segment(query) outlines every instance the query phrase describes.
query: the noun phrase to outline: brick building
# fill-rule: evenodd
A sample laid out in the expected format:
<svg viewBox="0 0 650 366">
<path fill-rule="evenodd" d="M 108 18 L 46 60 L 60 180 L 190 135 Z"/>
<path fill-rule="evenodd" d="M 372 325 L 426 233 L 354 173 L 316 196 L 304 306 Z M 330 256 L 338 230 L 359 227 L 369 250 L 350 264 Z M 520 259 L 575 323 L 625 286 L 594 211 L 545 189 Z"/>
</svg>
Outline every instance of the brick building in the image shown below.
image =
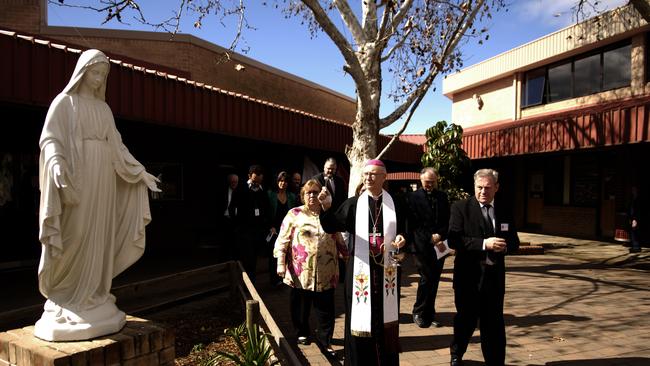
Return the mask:
<svg viewBox="0 0 650 366">
<path fill-rule="evenodd" d="M 648 25 L 632 6 L 622 7 L 530 42 L 448 76 L 443 83 L 443 93 L 453 101 L 451 121 L 464 127 L 463 146 L 476 167 L 494 167 L 502 172 L 502 201 L 514 207 L 519 225 L 528 230 L 551 234 L 584 237 L 612 238 L 627 226 L 626 211 L 632 185 L 640 188 L 642 201 L 648 202 L 650 175 L 643 162 L 650 154 L 650 95 Z"/>
<path fill-rule="evenodd" d="M 347 124 L 351 124 L 356 114 L 356 103 L 355 99 L 286 72 L 261 63 L 245 56 L 229 51 L 229 61 L 222 62 L 226 49 L 191 35 L 185 34 L 177 34 L 171 39 L 169 33 L 86 28 L 48 26 L 47 21 L 47 0 L 0 0 L 0 24 L 4 29 L 37 36 L 42 39 L 55 40 L 67 45 L 74 45 L 83 49 L 96 48 L 123 60 L 135 61 L 137 65 L 145 66 L 230 91 L 302 111 Z M 239 71 L 234 68 L 238 65 L 244 66 Z"/>
<path fill-rule="evenodd" d="M 352 140 L 352 131 L 349 125 L 355 101 L 307 81 L 241 56 L 233 56 L 236 62 L 245 64 L 246 74 L 221 65 L 215 70 L 202 69 L 201 64 L 211 64 L 221 48 L 191 36 L 178 35 L 173 42 L 152 32 L 82 30 L 112 59 L 106 96 L 125 144 L 137 159 L 156 175 L 163 174 L 163 196 L 152 197 L 151 206 L 153 221 L 147 228 L 148 255 L 171 253 L 176 256 L 179 248 L 188 249 L 220 243 L 216 227 L 219 217 L 214 207 L 229 172 L 245 178 L 249 164 L 261 164 L 266 170 L 266 188 L 271 186 L 278 170 L 303 171 L 309 163 L 319 169 L 327 156 L 336 156 L 344 176 L 347 169 L 344 149 Z M 0 107 L 3 122 L 0 126 L 0 230 L 3 234 L 3 255 L 0 259 L 0 269 L 36 262 L 40 252 L 37 223 L 38 207 L 38 141 L 49 103 L 68 81 L 80 52 L 79 40 L 67 34 L 64 28 L 52 28 L 45 24 L 45 0 L 0 0 Z M 421 146 L 400 142 L 393 147 L 386 157 L 389 170 L 411 170 L 419 164 Z M 153 52 L 161 47 L 180 57 L 164 60 Z M 383 146 L 390 140 L 382 135 L 379 145 Z"/>
</svg>

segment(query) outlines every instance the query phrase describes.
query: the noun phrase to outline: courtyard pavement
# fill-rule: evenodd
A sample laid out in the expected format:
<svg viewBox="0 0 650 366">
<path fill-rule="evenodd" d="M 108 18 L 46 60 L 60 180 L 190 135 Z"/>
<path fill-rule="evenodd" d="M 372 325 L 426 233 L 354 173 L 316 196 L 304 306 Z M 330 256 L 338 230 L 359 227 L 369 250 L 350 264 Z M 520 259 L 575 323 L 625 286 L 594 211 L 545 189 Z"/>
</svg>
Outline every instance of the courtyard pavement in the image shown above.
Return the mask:
<svg viewBox="0 0 650 366">
<path fill-rule="evenodd" d="M 617 243 L 612 243 L 521 233 L 521 241 L 544 245 L 546 253 L 542 255 L 510 256 L 507 260 L 507 287 L 505 301 L 505 315 L 507 339 L 506 365 L 590 366 L 595 365 L 650 365 L 650 250 L 645 247 L 641 253 L 629 254 L 627 248 Z M 400 315 L 400 340 L 402 351 L 399 365 L 445 365 L 449 363 L 449 345 L 453 332 L 452 323 L 455 312 L 452 287 L 453 256 L 446 260 L 435 307 L 442 327 L 422 329 L 413 324 L 411 313 L 417 287 L 418 275 L 412 260 L 407 259 L 403 265 L 401 308 Z M 339 359 L 327 359 L 315 344 L 295 346 L 304 363 L 314 365 L 342 364 L 344 319 L 342 285 L 337 291 L 337 315 L 333 346 Z M 269 287 L 267 279 L 258 275 L 258 288 L 268 308 L 287 337 L 292 335 L 288 302 L 289 290 L 285 285 L 280 288 Z M 479 334 L 476 330 L 464 359 L 467 366 L 483 365 Z"/>
</svg>

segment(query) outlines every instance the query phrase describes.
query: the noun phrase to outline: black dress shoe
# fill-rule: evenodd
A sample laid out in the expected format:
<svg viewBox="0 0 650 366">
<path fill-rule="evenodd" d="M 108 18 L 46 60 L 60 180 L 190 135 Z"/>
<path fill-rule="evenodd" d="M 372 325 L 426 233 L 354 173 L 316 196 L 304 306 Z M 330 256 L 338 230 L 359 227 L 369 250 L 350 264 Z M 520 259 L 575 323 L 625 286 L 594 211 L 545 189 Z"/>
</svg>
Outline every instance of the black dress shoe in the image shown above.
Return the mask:
<svg viewBox="0 0 650 366">
<path fill-rule="evenodd" d="M 463 363 L 462 359 L 457 356 L 453 355 L 452 354 L 450 362 L 450 366 L 462 366 L 463 364 Z"/>
<path fill-rule="evenodd" d="M 436 322 L 435 320 L 431 322 L 431 326 L 435 327 L 438 328 L 436 327 L 441 327 L 441 323 L 437 321 Z"/>
<path fill-rule="evenodd" d="M 413 321 L 418 327 L 423 328 L 428 328 L 431 324 L 431 322 L 426 320 L 419 314 L 413 314 Z"/>
</svg>

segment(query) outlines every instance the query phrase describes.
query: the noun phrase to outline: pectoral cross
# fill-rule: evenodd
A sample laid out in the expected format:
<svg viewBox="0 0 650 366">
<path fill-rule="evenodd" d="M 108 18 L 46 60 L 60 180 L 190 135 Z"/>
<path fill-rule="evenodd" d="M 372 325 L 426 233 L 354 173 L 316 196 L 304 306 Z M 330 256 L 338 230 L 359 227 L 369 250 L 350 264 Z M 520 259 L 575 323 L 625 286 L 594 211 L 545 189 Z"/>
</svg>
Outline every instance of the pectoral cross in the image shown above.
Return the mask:
<svg viewBox="0 0 650 366">
<path fill-rule="evenodd" d="M 369 240 L 370 248 L 371 252 L 375 255 L 379 254 L 381 252 L 381 248 L 383 244 L 383 240 L 382 233 L 378 232 L 377 228 L 373 226 L 373 232 L 369 233 Z"/>
</svg>

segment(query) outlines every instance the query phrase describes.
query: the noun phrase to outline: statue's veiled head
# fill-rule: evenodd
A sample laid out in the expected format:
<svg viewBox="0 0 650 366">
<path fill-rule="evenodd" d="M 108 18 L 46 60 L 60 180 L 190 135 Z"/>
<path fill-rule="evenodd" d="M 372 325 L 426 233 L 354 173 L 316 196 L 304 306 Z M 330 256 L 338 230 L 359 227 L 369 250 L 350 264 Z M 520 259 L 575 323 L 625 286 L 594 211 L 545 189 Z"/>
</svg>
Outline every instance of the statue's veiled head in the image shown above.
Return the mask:
<svg viewBox="0 0 650 366">
<path fill-rule="evenodd" d="M 104 63 L 110 66 L 108 57 L 101 51 L 94 49 L 86 50 L 80 55 L 71 78 L 69 82 L 62 92 L 69 94 L 75 94 L 86 73 L 90 68 L 99 63 Z M 99 87 L 95 89 L 95 97 L 101 100 L 105 100 L 106 77 Z"/>
</svg>

